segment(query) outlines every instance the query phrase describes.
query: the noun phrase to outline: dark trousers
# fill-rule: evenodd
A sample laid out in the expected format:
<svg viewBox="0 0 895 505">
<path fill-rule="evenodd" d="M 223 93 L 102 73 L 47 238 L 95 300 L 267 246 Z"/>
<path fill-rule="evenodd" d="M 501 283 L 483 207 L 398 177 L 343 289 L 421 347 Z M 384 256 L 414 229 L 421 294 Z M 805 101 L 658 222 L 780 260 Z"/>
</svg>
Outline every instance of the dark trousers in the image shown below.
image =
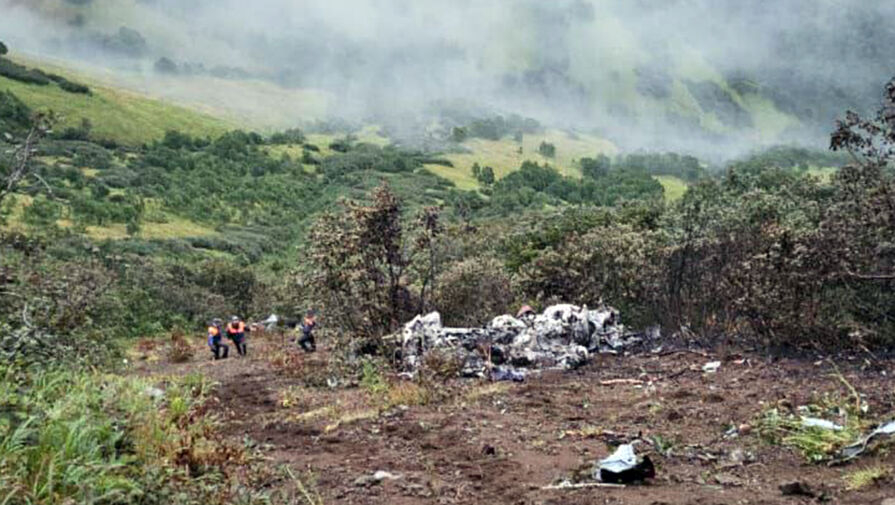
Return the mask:
<svg viewBox="0 0 895 505">
<path fill-rule="evenodd" d="M 239 355 L 242 356 L 246 356 L 247 352 L 247 346 L 245 337 L 245 333 L 229 334 L 228 336 L 233 342 Z"/>
<path fill-rule="evenodd" d="M 221 341 L 220 337 L 210 339 L 209 344 L 215 360 L 228 358 L 229 352 L 229 346 Z"/>
<path fill-rule="evenodd" d="M 312 352 L 316 351 L 316 347 L 314 338 L 311 333 L 303 333 L 301 338 L 299 339 L 298 343 L 305 352 Z"/>
</svg>

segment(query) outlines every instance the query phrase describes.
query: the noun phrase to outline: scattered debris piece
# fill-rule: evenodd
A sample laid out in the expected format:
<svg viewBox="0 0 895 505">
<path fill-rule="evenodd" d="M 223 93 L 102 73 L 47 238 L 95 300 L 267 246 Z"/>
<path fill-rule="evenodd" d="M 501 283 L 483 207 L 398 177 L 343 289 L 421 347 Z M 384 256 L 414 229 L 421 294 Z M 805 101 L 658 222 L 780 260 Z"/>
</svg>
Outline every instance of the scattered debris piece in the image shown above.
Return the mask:
<svg viewBox="0 0 895 505">
<path fill-rule="evenodd" d="M 816 494 L 807 483 L 796 481 L 797 482 L 786 483 L 779 486 L 779 488 L 783 496 L 795 496 L 816 497 Z"/>
<path fill-rule="evenodd" d="M 611 379 L 609 380 L 604 380 L 599 383 L 603 386 L 622 385 L 641 385 L 645 383 L 643 380 L 635 379 Z"/>
<path fill-rule="evenodd" d="M 617 484 L 597 482 L 573 483 L 567 480 L 565 480 L 558 484 L 540 487 L 541 490 L 569 490 L 587 488 L 594 488 L 598 487 L 607 488 L 624 488 L 625 486 L 621 484 Z"/>
<path fill-rule="evenodd" d="M 837 424 L 827 420 L 817 418 L 803 417 L 802 416 L 801 421 L 803 426 L 808 427 L 814 427 L 827 430 L 835 431 L 839 431 L 843 430 L 843 427 Z"/>
<path fill-rule="evenodd" d="M 721 365 L 721 361 L 714 361 L 705 364 L 702 368 L 702 371 L 706 373 L 715 373 L 719 369 Z"/>
<path fill-rule="evenodd" d="M 854 459 L 861 454 L 865 452 L 870 442 L 876 437 L 880 435 L 891 435 L 895 434 L 895 421 L 891 421 L 881 425 L 874 430 L 869 434 L 858 441 L 842 449 L 835 463 L 843 463 Z"/>
<path fill-rule="evenodd" d="M 495 367 L 491 372 L 491 380 L 495 382 L 502 381 L 524 382 L 525 378 L 525 374 L 524 371 L 518 370 L 512 368 L 499 366 L 501 367 Z"/>
<path fill-rule="evenodd" d="M 263 325 L 266 331 L 271 331 L 275 329 L 279 323 L 280 319 L 276 314 L 271 314 L 268 318 L 260 322 L 261 325 Z"/>
<path fill-rule="evenodd" d="M 560 368 L 575 369 L 586 363 L 592 352 L 612 352 L 641 341 L 640 335 L 626 332 L 624 326 L 620 324 L 618 310 L 604 306 L 595 310 L 568 304 L 550 306 L 539 315 L 527 310 L 519 318 L 508 315 L 498 316 L 483 328 L 448 328 L 443 326 L 440 314 L 436 312 L 416 317 L 405 325 L 401 333 L 387 338 L 400 347 L 400 357 L 405 373 L 416 374 L 427 352 L 439 352 L 452 355 L 461 363 L 460 376 L 485 378 L 493 366 L 503 366 L 504 370 Z"/>
<path fill-rule="evenodd" d="M 371 475 L 367 475 L 359 477 L 354 481 L 355 486 L 360 487 L 367 487 L 379 484 L 386 480 L 395 480 L 400 479 L 400 476 L 384 471 L 380 470 Z"/>
<path fill-rule="evenodd" d="M 632 444 L 623 444 L 617 448 L 615 452 L 607 458 L 600 461 L 595 478 L 605 483 L 620 484 L 628 484 L 642 481 L 655 477 L 655 468 L 648 456 L 641 458 L 637 457 Z"/>
</svg>

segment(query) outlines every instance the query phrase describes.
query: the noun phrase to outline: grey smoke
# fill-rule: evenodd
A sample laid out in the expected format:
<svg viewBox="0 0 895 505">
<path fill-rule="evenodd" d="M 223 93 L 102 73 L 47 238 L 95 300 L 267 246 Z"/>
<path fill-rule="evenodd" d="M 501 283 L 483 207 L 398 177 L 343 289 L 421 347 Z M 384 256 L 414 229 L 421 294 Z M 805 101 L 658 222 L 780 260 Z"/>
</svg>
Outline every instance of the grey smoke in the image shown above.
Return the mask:
<svg viewBox="0 0 895 505">
<path fill-rule="evenodd" d="M 172 86 L 171 78 L 156 82 L 152 64 L 164 57 L 186 68 L 219 69 L 220 75 L 250 76 L 291 89 L 315 89 L 327 92 L 326 116 L 423 126 L 438 107 L 529 115 L 557 126 L 599 131 L 626 148 L 743 151 L 759 144 L 793 140 L 822 147 L 835 117 L 848 108 L 868 109 L 874 105 L 884 82 L 895 72 L 890 50 L 895 42 L 895 3 L 839 0 L 492 0 L 488 1 L 378 0 L 295 1 L 291 0 L 78 0 L 0 0 L 0 36 L 14 48 L 144 73 L 143 87 Z M 756 120 L 730 92 L 761 97 L 798 121 L 770 138 L 756 133 Z M 231 97 L 243 109 L 275 109 L 278 105 L 239 96 Z M 706 131 L 693 111 L 713 112 L 720 127 Z M 135 31 L 146 41 L 138 56 L 129 42 Z M 283 126 L 291 117 L 280 114 L 272 126 Z"/>
</svg>

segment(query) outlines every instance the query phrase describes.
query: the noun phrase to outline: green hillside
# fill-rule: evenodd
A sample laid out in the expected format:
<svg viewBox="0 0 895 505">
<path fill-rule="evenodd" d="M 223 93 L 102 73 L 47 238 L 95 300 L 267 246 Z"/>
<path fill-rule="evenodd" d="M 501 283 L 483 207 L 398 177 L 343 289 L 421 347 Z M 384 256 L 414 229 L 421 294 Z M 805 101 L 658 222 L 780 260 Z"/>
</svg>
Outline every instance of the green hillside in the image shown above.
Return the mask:
<svg viewBox="0 0 895 505">
<path fill-rule="evenodd" d="M 32 109 L 51 109 L 62 117 L 58 128 L 79 125 L 84 117 L 89 119 L 93 125 L 91 137 L 98 139 L 109 140 L 126 145 L 136 145 L 161 138 L 167 130 L 178 130 L 196 136 L 216 136 L 233 127 L 231 123 L 193 109 L 169 103 L 141 94 L 99 84 L 94 80 L 53 67 L 53 71 L 67 78 L 89 85 L 92 94 L 69 93 L 54 85 L 40 85 L 24 83 L 0 76 L 0 91 L 11 91 Z"/>
<path fill-rule="evenodd" d="M 687 182 L 676 176 L 664 175 L 653 176 L 663 187 L 665 199 L 672 202 L 681 199 L 686 192 L 688 187 Z"/>
</svg>

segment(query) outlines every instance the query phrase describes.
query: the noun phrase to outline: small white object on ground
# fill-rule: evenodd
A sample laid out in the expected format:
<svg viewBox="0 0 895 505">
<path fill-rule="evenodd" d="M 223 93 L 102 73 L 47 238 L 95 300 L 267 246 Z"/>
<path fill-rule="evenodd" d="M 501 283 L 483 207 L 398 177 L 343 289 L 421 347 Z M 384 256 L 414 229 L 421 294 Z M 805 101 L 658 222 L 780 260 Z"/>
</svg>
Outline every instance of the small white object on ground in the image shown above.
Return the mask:
<svg viewBox="0 0 895 505">
<path fill-rule="evenodd" d="M 703 372 L 709 373 L 713 373 L 717 371 L 720 367 L 722 362 L 718 361 L 714 361 L 712 362 L 706 363 L 702 368 Z"/>
<path fill-rule="evenodd" d="M 373 478 L 378 481 L 389 480 L 396 480 L 400 478 L 400 476 L 384 471 L 379 470 L 373 474 Z"/>
<path fill-rule="evenodd" d="M 620 473 L 626 470 L 629 470 L 637 465 L 637 459 L 634 450 L 633 445 L 629 444 L 623 444 L 617 448 L 613 454 L 599 462 L 599 469 L 609 471 L 615 473 Z"/>
<path fill-rule="evenodd" d="M 827 430 L 836 431 L 841 431 L 843 427 L 830 421 L 818 418 L 802 417 L 801 420 L 803 426 L 808 427 L 815 427 Z"/>
</svg>

